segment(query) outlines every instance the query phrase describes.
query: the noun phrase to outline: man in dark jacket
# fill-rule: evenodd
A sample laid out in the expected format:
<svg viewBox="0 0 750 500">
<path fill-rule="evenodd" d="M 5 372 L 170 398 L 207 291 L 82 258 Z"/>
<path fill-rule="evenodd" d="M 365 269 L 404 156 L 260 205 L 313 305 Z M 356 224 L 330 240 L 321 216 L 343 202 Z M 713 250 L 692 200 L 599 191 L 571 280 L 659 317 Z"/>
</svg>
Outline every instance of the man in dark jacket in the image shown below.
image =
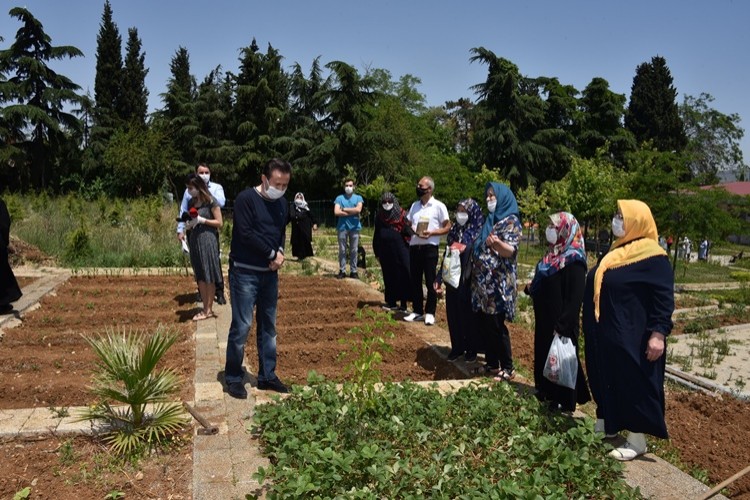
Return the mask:
<svg viewBox="0 0 750 500">
<path fill-rule="evenodd" d="M 278 271 L 284 262 L 285 227 L 287 222 L 288 206 L 283 196 L 288 186 L 291 175 L 291 164 L 279 159 L 273 159 L 266 164 L 262 172 L 260 185 L 246 189 L 237 196 L 234 206 L 234 217 L 229 266 L 232 316 L 226 353 L 225 380 L 230 396 L 244 400 L 248 395 L 243 383 L 244 373 L 242 365 L 244 357 L 244 347 L 252 324 L 253 310 L 257 306 L 258 364 L 258 389 L 286 393 L 288 389 L 275 374 L 276 360 L 276 316 L 278 293 Z"/>
</svg>

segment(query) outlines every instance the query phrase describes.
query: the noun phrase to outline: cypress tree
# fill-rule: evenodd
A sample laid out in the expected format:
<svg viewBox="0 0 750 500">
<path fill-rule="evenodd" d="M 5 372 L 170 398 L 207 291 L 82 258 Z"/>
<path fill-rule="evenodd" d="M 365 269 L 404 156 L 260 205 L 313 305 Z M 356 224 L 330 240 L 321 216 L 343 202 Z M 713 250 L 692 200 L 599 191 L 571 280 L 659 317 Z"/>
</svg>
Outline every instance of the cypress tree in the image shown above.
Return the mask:
<svg viewBox="0 0 750 500">
<path fill-rule="evenodd" d="M 123 65 L 121 52 L 122 46 L 122 40 L 117 27 L 112 18 L 113 12 L 109 0 L 106 0 L 99 32 L 97 36 L 96 69 L 94 88 L 94 95 L 96 106 L 96 115 L 95 120 L 98 126 L 105 127 L 116 126 L 118 119 L 118 101 L 121 91 L 123 71 Z"/>
<path fill-rule="evenodd" d="M 637 67 L 631 90 L 630 102 L 625 117 L 625 127 L 632 132 L 639 144 L 645 141 L 653 141 L 654 146 L 661 151 L 682 151 L 687 143 L 684 127 L 678 112 L 678 106 L 676 100 L 677 92 L 673 85 L 671 73 L 663 57 L 654 56 L 649 63 L 643 63 Z"/>
<path fill-rule="evenodd" d="M 149 71 L 145 67 L 145 53 L 141 52 L 142 43 L 138 36 L 138 31 L 135 27 L 128 29 L 128 41 L 126 47 L 126 53 L 121 98 L 119 104 L 119 116 L 128 123 L 135 126 L 144 126 L 148 109 L 148 91 L 145 84 L 145 78 Z"/>
</svg>

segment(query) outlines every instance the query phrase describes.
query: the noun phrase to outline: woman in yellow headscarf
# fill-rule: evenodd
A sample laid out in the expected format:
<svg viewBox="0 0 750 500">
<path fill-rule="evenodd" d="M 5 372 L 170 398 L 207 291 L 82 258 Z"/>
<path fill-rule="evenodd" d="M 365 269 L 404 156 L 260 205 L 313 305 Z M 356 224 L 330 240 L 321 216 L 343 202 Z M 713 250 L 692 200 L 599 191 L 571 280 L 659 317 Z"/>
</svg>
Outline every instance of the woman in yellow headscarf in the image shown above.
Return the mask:
<svg viewBox="0 0 750 500">
<path fill-rule="evenodd" d="M 623 430 L 630 431 L 625 443 L 611 452 L 611 456 L 619 460 L 631 460 L 647 451 L 645 433 L 661 438 L 668 438 L 665 420 L 664 383 L 666 337 L 671 331 L 673 324 L 671 318 L 674 308 L 674 275 L 666 253 L 658 244 L 658 231 L 649 207 L 639 200 L 619 200 L 617 212 L 612 221 L 612 232 L 616 239 L 610 251 L 588 275 L 583 306 L 583 327 L 586 346 L 586 361 L 591 389 L 597 404 L 597 418 L 596 429 L 610 437 Z"/>
</svg>

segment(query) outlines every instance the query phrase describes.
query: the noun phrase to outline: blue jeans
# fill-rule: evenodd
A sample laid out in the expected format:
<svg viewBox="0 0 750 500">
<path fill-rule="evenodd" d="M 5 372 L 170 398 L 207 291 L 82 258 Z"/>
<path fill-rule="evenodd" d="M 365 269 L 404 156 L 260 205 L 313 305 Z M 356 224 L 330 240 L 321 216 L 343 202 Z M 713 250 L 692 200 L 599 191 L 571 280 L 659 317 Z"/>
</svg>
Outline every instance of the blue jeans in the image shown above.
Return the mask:
<svg viewBox="0 0 750 500">
<path fill-rule="evenodd" d="M 359 230 L 338 230 L 339 262 L 340 273 L 346 273 L 347 251 L 347 241 L 348 243 L 350 270 L 351 274 L 357 272 L 357 261 L 358 257 L 357 252 L 359 244 L 359 238 L 360 234 Z"/>
<path fill-rule="evenodd" d="M 252 322 L 253 310 L 256 306 L 257 335 L 256 339 L 258 355 L 258 381 L 270 381 L 276 379 L 275 370 L 277 357 L 276 348 L 276 317 L 278 294 L 278 274 L 274 272 L 259 272 L 230 266 L 229 279 L 231 297 L 232 319 L 228 337 L 226 353 L 225 378 L 226 383 L 242 382 L 244 375 L 242 365 L 244 358 L 244 349 Z"/>
</svg>

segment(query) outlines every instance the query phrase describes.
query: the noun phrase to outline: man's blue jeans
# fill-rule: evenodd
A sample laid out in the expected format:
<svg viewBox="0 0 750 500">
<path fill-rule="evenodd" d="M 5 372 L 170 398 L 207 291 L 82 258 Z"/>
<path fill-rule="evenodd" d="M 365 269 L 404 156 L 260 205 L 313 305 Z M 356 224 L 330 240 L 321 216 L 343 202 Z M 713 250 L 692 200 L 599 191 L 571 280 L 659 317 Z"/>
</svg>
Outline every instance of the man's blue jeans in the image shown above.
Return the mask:
<svg viewBox="0 0 750 500">
<path fill-rule="evenodd" d="M 225 378 L 226 383 L 242 382 L 244 375 L 242 365 L 244 358 L 244 349 L 252 322 L 253 308 L 256 307 L 257 334 L 256 339 L 259 365 L 257 377 L 258 381 L 270 381 L 276 379 L 275 370 L 277 357 L 276 348 L 276 317 L 278 294 L 278 272 L 259 272 L 230 266 L 229 278 L 231 298 L 232 319 L 228 337 L 226 353 Z"/>
<path fill-rule="evenodd" d="M 359 230 L 339 230 L 338 234 L 339 260 L 340 273 L 346 273 L 347 251 L 347 242 L 348 244 L 350 269 L 350 273 L 356 273 L 357 269 L 359 238 L 360 234 Z"/>
</svg>

